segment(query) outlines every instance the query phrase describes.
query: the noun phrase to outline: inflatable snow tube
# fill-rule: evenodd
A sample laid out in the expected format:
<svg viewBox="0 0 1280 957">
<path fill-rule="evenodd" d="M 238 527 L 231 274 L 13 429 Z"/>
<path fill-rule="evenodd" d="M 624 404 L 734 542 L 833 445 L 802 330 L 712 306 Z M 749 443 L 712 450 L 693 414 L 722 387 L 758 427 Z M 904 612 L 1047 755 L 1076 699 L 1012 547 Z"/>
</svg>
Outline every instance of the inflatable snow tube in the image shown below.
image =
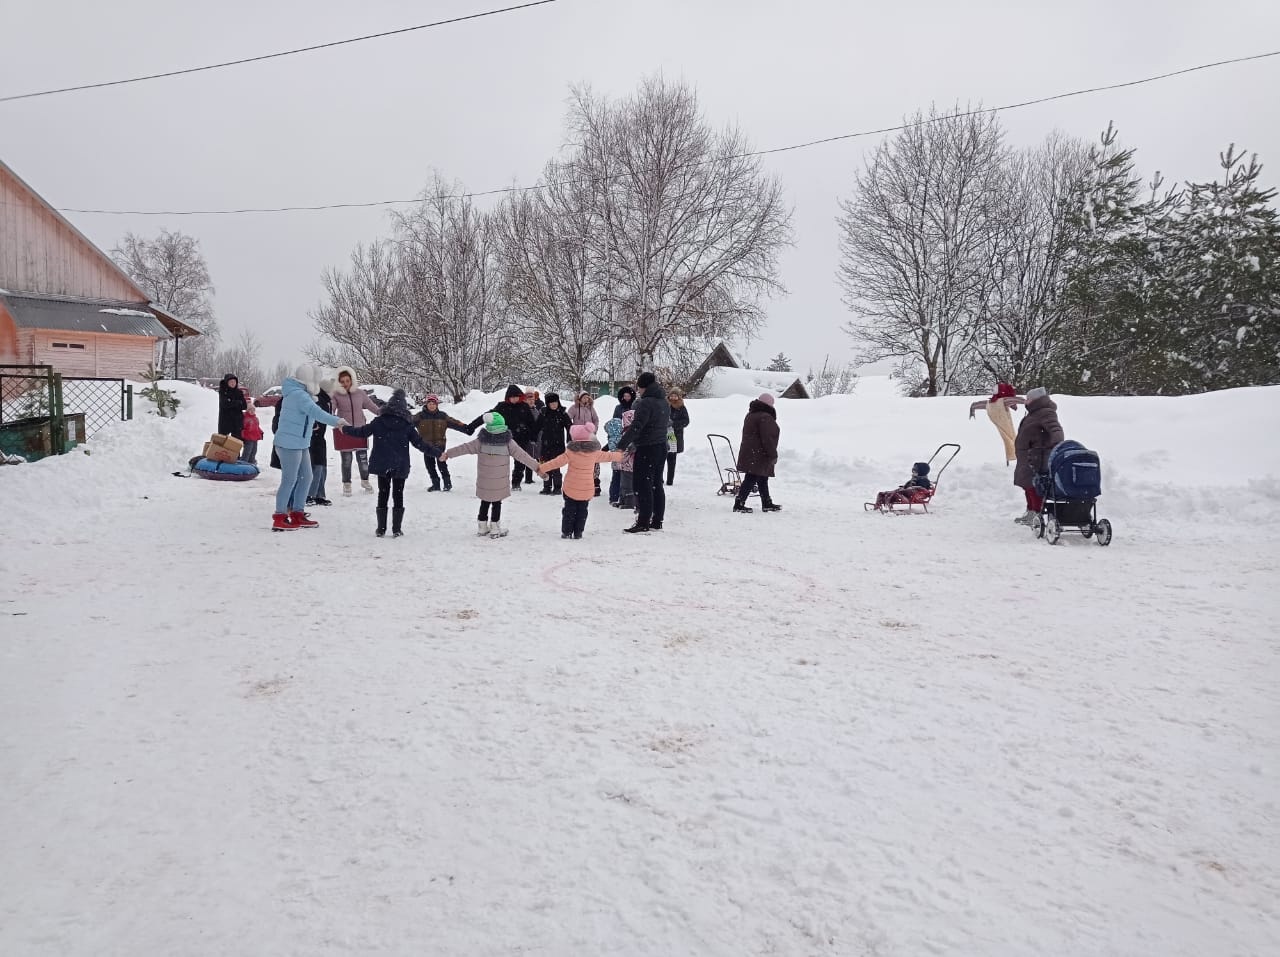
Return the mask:
<svg viewBox="0 0 1280 957">
<path fill-rule="evenodd" d="M 244 481 L 253 479 L 259 475 L 259 470 L 256 466 L 243 462 L 228 463 L 215 461 L 205 458 L 201 458 L 196 461 L 191 470 L 193 474 L 206 479 L 222 481 Z"/>
</svg>

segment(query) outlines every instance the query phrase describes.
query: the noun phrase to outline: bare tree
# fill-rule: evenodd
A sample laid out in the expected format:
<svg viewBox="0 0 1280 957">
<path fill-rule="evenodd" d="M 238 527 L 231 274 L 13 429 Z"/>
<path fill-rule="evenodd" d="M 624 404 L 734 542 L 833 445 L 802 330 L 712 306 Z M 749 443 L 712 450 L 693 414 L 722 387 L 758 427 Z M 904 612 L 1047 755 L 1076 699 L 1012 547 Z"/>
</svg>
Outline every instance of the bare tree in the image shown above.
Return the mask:
<svg viewBox="0 0 1280 957">
<path fill-rule="evenodd" d="M 923 369 L 925 395 L 938 395 L 965 386 L 960 380 L 972 317 L 978 311 L 993 261 L 993 226 L 1001 215 L 1002 164 L 1005 152 L 1000 127 L 992 115 L 940 115 L 934 107 L 927 117 L 918 113 L 904 130 L 883 143 L 856 178 L 854 197 L 841 203 L 842 259 L 837 275 L 856 318 L 845 327 L 860 347 L 863 362 L 896 358 L 906 367 Z"/>
<path fill-rule="evenodd" d="M 280 385 L 285 379 L 293 376 L 295 371 L 295 366 L 284 360 L 279 360 L 273 369 L 268 371 L 264 388 L 269 388 Z"/>
<path fill-rule="evenodd" d="M 1004 166 L 1004 210 L 992 224 L 990 267 L 971 330 L 973 351 L 986 379 L 1029 385 L 1039 383 L 1045 370 L 1056 366 L 1061 351 L 1079 348 L 1070 331 L 1071 314 L 1064 297 L 1068 264 L 1081 236 L 1081 222 L 1072 212 L 1089 165 L 1089 147 L 1084 141 L 1054 133 L 1038 148 L 1008 155 Z"/>
<path fill-rule="evenodd" d="M 831 365 L 828 355 L 825 359 L 821 369 L 816 375 L 811 369 L 806 379 L 807 390 L 814 399 L 837 394 L 851 394 L 855 392 L 858 379 L 855 365 L 850 363 Z"/>
<path fill-rule="evenodd" d="M 220 332 L 212 307 L 213 288 L 206 262 L 196 239 L 183 233 L 163 229 L 155 239 L 147 239 L 128 232 L 112 251 L 112 258 L 146 293 L 151 301 L 201 331 L 202 335 L 186 342 L 181 354 L 184 371 L 197 376 L 207 374 L 220 341 Z M 158 341 L 157 365 L 168 375 L 176 375 L 169 347 L 169 338 Z"/>
<path fill-rule="evenodd" d="M 499 232 L 506 300 L 510 306 L 512 325 L 528 357 L 526 371 L 540 380 L 570 384 L 580 389 L 600 363 L 605 345 L 616 334 L 611 327 L 610 283 L 602 239 L 602 221 L 598 213 L 603 184 L 574 178 L 572 173 L 554 160 L 546 166 L 540 189 L 516 195 L 502 207 L 496 221 Z"/>
<path fill-rule="evenodd" d="M 620 335 L 632 340 L 640 366 L 654 366 L 666 341 L 683 338 L 704 341 L 750 334 L 763 323 L 762 297 L 784 291 L 777 272 L 777 254 L 789 241 L 790 212 L 785 206 L 779 181 L 763 174 L 759 157 L 751 157 L 745 137 L 733 127 L 716 132 L 701 115 L 692 89 L 656 77 L 646 80 L 634 97 L 615 103 L 596 98 L 586 88 L 573 91 L 569 120 L 572 149 L 564 167 L 579 181 L 592 184 L 601 226 L 601 251 L 607 265 L 612 320 Z"/>
<path fill-rule="evenodd" d="M 410 372 L 424 381 L 444 385 L 459 402 L 471 388 L 489 389 L 510 374 L 515 352 L 514 337 L 507 322 L 501 270 L 498 257 L 496 217 L 478 212 L 468 198 L 460 198 L 461 184 L 446 183 L 438 177 L 424 192 L 420 205 L 410 212 L 396 214 L 397 259 L 400 279 L 396 319 L 387 345 L 403 353 Z"/>
<path fill-rule="evenodd" d="M 396 325 L 400 321 L 402 283 L 396 247 L 389 241 L 383 240 L 354 248 L 347 272 L 330 267 L 321 275 L 327 301 L 309 313 L 316 330 L 325 340 L 307 348 L 307 356 L 322 366 L 350 365 L 362 381 L 401 385 L 405 384 L 408 356 L 395 345 Z"/>
<path fill-rule="evenodd" d="M 217 353 L 214 361 L 217 368 L 221 370 L 220 375 L 235 374 L 240 385 L 255 395 L 260 394 L 270 383 L 260 364 L 262 349 L 261 342 L 253 331 L 245 329 L 232 346 Z"/>
</svg>

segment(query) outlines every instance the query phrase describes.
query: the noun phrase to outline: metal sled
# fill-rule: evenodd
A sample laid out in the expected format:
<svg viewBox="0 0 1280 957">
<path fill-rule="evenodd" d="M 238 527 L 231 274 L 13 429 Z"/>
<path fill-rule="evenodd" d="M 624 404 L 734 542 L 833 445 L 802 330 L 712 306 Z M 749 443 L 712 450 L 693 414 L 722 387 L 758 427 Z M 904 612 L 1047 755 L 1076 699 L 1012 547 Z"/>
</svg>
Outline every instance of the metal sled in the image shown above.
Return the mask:
<svg viewBox="0 0 1280 957">
<path fill-rule="evenodd" d="M 727 436 L 720 434 L 708 434 L 707 437 L 710 445 L 720 485 L 716 495 L 737 495 L 740 489 L 742 481 L 742 475 L 736 467 L 736 455 L 731 441 Z M 731 464 L 727 467 L 722 467 L 719 462 L 716 439 L 720 439 L 728 450 L 728 460 Z M 723 446 L 720 451 L 724 451 Z"/>
<path fill-rule="evenodd" d="M 911 489 L 905 492 L 897 491 L 889 494 L 884 501 L 878 504 L 873 502 L 864 503 L 864 511 L 878 511 L 884 514 L 912 514 L 916 506 L 920 507 L 924 513 L 928 513 L 928 505 L 936 494 L 940 485 L 942 475 L 947 467 L 959 453 L 961 446 L 955 443 L 946 443 L 938 447 L 928 461 L 932 485 L 930 489 Z M 934 461 L 947 449 L 953 450 L 945 458 L 935 474 L 933 470 Z"/>
</svg>

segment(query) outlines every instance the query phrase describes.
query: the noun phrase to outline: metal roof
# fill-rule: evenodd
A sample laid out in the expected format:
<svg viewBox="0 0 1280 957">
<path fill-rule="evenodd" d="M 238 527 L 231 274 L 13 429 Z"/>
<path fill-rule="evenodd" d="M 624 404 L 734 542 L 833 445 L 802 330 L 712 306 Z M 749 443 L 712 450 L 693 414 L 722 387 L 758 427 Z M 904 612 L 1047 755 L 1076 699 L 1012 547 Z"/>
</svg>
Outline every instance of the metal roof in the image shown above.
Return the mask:
<svg viewBox="0 0 1280 957">
<path fill-rule="evenodd" d="M 12 317 L 18 328 L 59 330 L 87 334 L 102 333 L 145 336 L 160 339 L 169 337 L 169 331 L 150 310 L 147 303 L 78 299 L 63 297 L 37 297 L 10 293 L 0 297 L 0 301 Z"/>
</svg>

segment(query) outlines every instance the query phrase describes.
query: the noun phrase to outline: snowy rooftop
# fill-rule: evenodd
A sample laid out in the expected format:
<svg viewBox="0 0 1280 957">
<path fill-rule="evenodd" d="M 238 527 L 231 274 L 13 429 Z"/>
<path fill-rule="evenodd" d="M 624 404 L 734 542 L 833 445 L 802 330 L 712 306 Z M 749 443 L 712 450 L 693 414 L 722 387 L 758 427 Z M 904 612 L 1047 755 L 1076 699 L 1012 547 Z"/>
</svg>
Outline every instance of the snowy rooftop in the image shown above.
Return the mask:
<svg viewBox="0 0 1280 957">
<path fill-rule="evenodd" d="M 799 377 L 794 373 L 723 367 L 717 367 L 709 370 L 695 391 L 699 398 L 719 398 L 744 395 L 753 396 L 766 392 L 779 396 L 796 382 Z"/>
</svg>

